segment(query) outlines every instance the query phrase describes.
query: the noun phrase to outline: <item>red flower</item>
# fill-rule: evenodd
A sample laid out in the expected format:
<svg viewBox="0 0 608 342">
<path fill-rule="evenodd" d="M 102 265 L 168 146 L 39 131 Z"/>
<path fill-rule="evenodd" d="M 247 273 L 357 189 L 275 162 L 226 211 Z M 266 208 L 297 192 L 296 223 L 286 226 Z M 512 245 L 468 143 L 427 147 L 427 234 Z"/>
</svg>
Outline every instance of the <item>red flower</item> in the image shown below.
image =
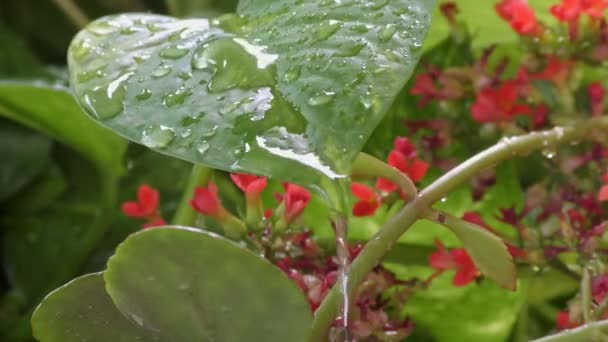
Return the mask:
<svg viewBox="0 0 608 342">
<path fill-rule="evenodd" d="M 529 114 L 533 111 L 529 106 L 517 103 L 518 95 L 518 87 L 519 83 L 513 80 L 505 82 L 496 88 L 488 88 L 481 90 L 478 94 L 475 102 L 471 107 L 473 119 L 481 123 L 497 123 L 509 121 L 516 115 Z"/>
<path fill-rule="evenodd" d="M 147 185 L 144 184 L 139 187 L 137 197 L 137 201 L 132 201 L 123 203 L 121 209 L 123 213 L 127 216 L 135 218 L 142 218 L 147 220 L 147 223 L 143 225 L 144 229 L 153 227 L 166 225 L 166 223 L 160 215 L 159 212 L 159 204 L 160 196 L 157 190 Z"/>
<path fill-rule="evenodd" d="M 416 78 L 414 85 L 410 90 L 410 94 L 423 97 L 418 102 L 418 107 L 423 107 L 429 102 L 433 100 L 454 100 L 460 98 L 463 94 L 463 90 L 461 84 L 456 80 L 451 78 L 435 68 L 429 66 L 429 72 L 420 74 Z"/>
<path fill-rule="evenodd" d="M 309 192 L 305 188 L 292 184 L 288 183 L 284 183 L 285 194 L 283 199 L 285 204 L 285 217 L 287 222 L 290 223 L 302 213 L 306 207 L 311 197 Z"/>
<path fill-rule="evenodd" d="M 267 178 L 248 174 L 239 174 L 231 173 L 230 176 L 232 180 L 245 194 L 255 196 L 259 195 L 267 186 Z"/>
<path fill-rule="evenodd" d="M 428 169 L 428 164 L 422 160 L 418 159 L 416 149 L 409 139 L 402 137 L 396 137 L 393 150 L 389 154 L 387 160 L 388 164 L 392 166 L 408 176 L 412 181 L 417 182 L 423 179 Z M 375 185 L 380 191 L 391 192 L 398 190 L 398 186 L 388 180 L 380 177 Z"/>
<path fill-rule="evenodd" d="M 440 5 L 440 9 L 442 13 L 446 18 L 450 24 L 454 24 L 456 15 L 459 13 L 459 9 L 456 3 L 449 1 L 451 2 L 445 2 Z"/>
<path fill-rule="evenodd" d="M 592 294 L 595 301 L 598 304 L 602 302 L 608 293 L 608 274 L 604 274 L 594 279 L 594 280 L 592 284 Z"/>
<path fill-rule="evenodd" d="M 217 187 L 211 182 L 209 182 L 207 188 L 199 187 L 195 188 L 194 197 L 190 202 L 192 208 L 202 214 L 207 216 L 216 217 L 222 213 L 223 208 L 220 202 L 219 198 L 217 194 Z"/>
<path fill-rule="evenodd" d="M 549 56 L 548 63 L 545 68 L 541 73 L 536 74 L 529 76 L 533 79 L 536 79 L 552 81 L 558 85 L 562 85 L 566 82 L 569 77 L 573 67 L 575 63 L 571 60 L 563 60 L 558 58 L 554 56 Z"/>
<path fill-rule="evenodd" d="M 581 325 L 581 323 L 574 322 L 570 320 L 570 316 L 568 312 L 566 311 L 562 311 L 557 313 L 556 320 L 556 326 L 558 330 L 562 330 L 575 328 Z"/>
<path fill-rule="evenodd" d="M 429 265 L 438 272 L 443 272 L 447 270 L 457 270 L 453 279 L 453 284 L 456 286 L 465 286 L 475 280 L 479 274 L 479 272 L 467 252 L 462 248 L 455 248 L 450 251 L 446 250 L 439 240 L 434 240 L 438 250 L 429 256 Z"/>
<path fill-rule="evenodd" d="M 374 190 L 370 188 L 365 185 L 358 183 L 351 183 L 351 191 L 355 197 L 359 199 L 355 204 L 352 210 L 353 216 L 370 216 L 374 214 L 377 209 L 380 205 L 380 202 L 378 197 Z"/>
<path fill-rule="evenodd" d="M 581 0 L 584 12 L 590 17 L 594 19 L 603 19 L 605 10 L 608 8 L 608 0 Z"/>
<path fill-rule="evenodd" d="M 602 176 L 602 179 L 605 184 L 606 185 L 603 185 L 598 193 L 598 201 L 608 201 L 608 172 Z"/>
<path fill-rule="evenodd" d="M 149 186 L 144 184 L 139 187 L 137 195 L 137 201 L 132 201 L 123 203 L 122 208 L 123 213 L 129 217 L 140 218 L 146 218 L 153 215 L 157 213 L 159 202 L 159 192 L 153 188 Z"/>
<path fill-rule="evenodd" d="M 576 40 L 578 34 L 578 30 L 579 20 L 581 15 L 583 11 L 582 0 L 562 0 L 561 4 L 553 5 L 550 9 L 551 14 L 558 20 L 562 22 L 567 23 L 569 30 L 569 35 L 571 40 Z"/>
<path fill-rule="evenodd" d="M 540 26 L 533 10 L 525 0 L 502 0 L 500 3 L 496 4 L 495 8 L 499 15 L 510 24 L 513 30 L 522 35 L 536 35 L 540 33 Z"/>
<path fill-rule="evenodd" d="M 156 218 L 143 225 L 144 230 L 145 229 L 157 227 L 166 225 L 166 223 L 163 218 L 159 217 Z"/>
<path fill-rule="evenodd" d="M 600 82 L 596 82 L 591 84 L 587 87 L 587 91 L 591 106 L 591 111 L 593 115 L 598 116 L 602 114 L 604 110 L 605 89 Z"/>
</svg>

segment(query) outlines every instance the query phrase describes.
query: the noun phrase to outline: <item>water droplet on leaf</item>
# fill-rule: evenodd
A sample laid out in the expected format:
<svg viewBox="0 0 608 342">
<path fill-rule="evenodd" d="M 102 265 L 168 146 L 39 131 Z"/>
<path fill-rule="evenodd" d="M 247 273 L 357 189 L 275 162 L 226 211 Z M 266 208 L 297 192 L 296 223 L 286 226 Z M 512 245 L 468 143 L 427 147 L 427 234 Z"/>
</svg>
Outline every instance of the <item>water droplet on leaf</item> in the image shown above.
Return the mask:
<svg viewBox="0 0 608 342">
<path fill-rule="evenodd" d="M 172 142 L 175 137 L 175 133 L 169 128 L 165 126 L 159 125 L 149 125 L 145 127 L 142 133 L 141 143 L 150 148 L 164 148 Z"/>
</svg>

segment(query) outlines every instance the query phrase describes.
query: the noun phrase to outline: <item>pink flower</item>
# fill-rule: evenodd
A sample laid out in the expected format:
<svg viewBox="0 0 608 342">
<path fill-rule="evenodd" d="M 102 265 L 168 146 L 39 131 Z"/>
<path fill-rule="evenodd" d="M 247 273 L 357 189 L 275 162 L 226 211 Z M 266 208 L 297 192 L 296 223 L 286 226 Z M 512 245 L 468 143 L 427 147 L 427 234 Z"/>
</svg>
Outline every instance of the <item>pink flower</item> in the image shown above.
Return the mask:
<svg viewBox="0 0 608 342">
<path fill-rule="evenodd" d="M 495 9 L 500 16 L 510 24 L 513 30 L 522 35 L 536 35 L 540 34 L 540 26 L 533 10 L 525 0 L 502 0 L 501 2 L 495 5 Z"/>
<path fill-rule="evenodd" d="M 608 293 L 608 274 L 603 274 L 595 279 L 592 283 L 592 294 L 595 301 L 598 304 L 602 302 Z"/>
<path fill-rule="evenodd" d="M 462 248 L 455 248 L 450 251 L 446 250 L 439 240 L 434 240 L 438 250 L 429 256 L 429 262 L 430 266 L 440 273 L 449 270 L 455 270 L 456 272 L 453 279 L 453 284 L 458 287 L 467 285 L 476 279 L 479 274 L 479 272 L 467 252 Z"/>
<path fill-rule="evenodd" d="M 377 195 L 374 190 L 370 188 L 365 185 L 358 183 L 351 183 L 351 191 L 358 200 L 353 207 L 352 212 L 354 216 L 372 216 L 380 205 L 380 201 Z"/>
<path fill-rule="evenodd" d="M 285 194 L 283 198 L 285 205 L 285 218 L 287 223 L 291 223 L 303 212 L 307 205 L 311 197 L 309 192 L 305 188 L 292 184 L 288 183 L 284 183 Z"/>
<path fill-rule="evenodd" d="M 253 196 L 257 196 L 266 188 L 267 184 L 267 178 L 248 174 L 241 174 L 231 173 L 230 176 L 232 180 L 246 195 Z"/>
</svg>

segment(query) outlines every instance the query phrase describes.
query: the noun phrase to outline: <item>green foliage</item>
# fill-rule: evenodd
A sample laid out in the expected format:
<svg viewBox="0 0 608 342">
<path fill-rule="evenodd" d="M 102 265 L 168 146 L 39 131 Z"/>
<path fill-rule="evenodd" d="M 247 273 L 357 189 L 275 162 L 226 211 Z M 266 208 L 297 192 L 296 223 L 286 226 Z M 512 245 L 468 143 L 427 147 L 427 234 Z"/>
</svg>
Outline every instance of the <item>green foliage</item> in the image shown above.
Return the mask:
<svg viewBox="0 0 608 342">
<path fill-rule="evenodd" d="M 71 77 L 76 96 L 91 115 L 123 136 L 169 155 L 221 169 L 262 174 L 304 183 L 317 182 L 319 174 L 334 178 L 345 172 L 406 81 L 418 57 L 429 16 L 430 1 L 423 1 L 415 5 L 405 1 L 369 3 L 352 2 L 337 4 L 324 1 L 304 2 L 285 1 L 265 3 L 242 1 L 237 11 L 240 17 L 228 16 L 210 23 L 202 19 L 181 21 L 167 17 L 148 15 L 123 15 L 104 18 L 93 23 L 76 37 L 72 44 L 69 55 Z M 361 19 L 357 13 L 370 13 Z"/>
</svg>

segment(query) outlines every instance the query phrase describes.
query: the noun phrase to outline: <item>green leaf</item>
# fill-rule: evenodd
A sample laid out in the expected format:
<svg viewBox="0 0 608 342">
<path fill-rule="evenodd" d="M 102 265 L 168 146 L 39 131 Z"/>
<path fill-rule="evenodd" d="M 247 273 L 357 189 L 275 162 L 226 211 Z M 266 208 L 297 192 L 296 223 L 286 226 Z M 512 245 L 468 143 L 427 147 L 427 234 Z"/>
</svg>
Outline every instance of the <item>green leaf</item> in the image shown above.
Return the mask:
<svg viewBox="0 0 608 342">
<path fill-rule="evenodd" d="M 433 338 L 414 339 L 414 341 L 421 341 L 460 342 L 467 341 L 502 342 L 506 341 L 516 321 L 517 316 L 525 299 L 527 283 L 521 281 L 516 292 L 506 291 L 491 282 L 487 281 L 462 287 L 455 287 L 452 283 L 453 273 L 446 273 L 433 280 L 428 290 L 417 292 L 409 299 L 405 308 L 406 313 L 410 315 L 416 323 L 416 332 L 429 334 Z M 431 275 L 434 271 L 426 267 L 407 265 L 389 264 L 389 269 L 395 272 L 400 279 L 409 279 L 413 277 L 424 279 Z"/>
<path fill-rule="evenodd" d="M 511 290 L 515 290 L 517 278 L 515 266 L 511 256 L 508 252 L 505 244 L 500 238 L 486 230 L 471 223 L 454 217 L 446 216 L 444 225 L 452 231 L 459 239 L 481 273 L 502 287 Z"/>
<path fill-rule="evenodd" d="M 230 11 L 234 11 L 238 0 L 166 0 L 167 6 L 171 15 L 178 17 L 203 17 L 210 18 L 211 16 Z"/>
<path fill-rule="evenodd" d="M 285 0 L 281 1 L 241 1 L 236 16 L 227 16 L 211 23 L 203 19 L 179 20 L 162 16 L 137 14 L 106 17 L 94 22 L 76 36 L 69 51 L 69 68 L 76 97 L 92 116 L 125 137 L 172 156 L 226 170 L 261 174 L 303 183 L 317 182 L 320 174 L 336 179 L 347 172 L 351 162 L 379 122 L 408 78 L 417 60 L 430 16 L 431 0 L 359 1 L 342 2 Z"/>
<path fill-rule="evenodd" d="M 67 182 L 60 168 L 55 162 L 51 162 L 45 170 L 35 179 L 17 194 L 2 204 L 2 208 L 11 214 L 20 213 L 32 213 L 45 208 L 53 203 L 63 194 L 67 187 Z"/>
<path fill-rule="evenodd" d="M 122 173 L 124 168 L 122 159 L 127 143 L 121 138 L 102 128 L 86 117 L 66 89 L 40 82 L 0 82 L 0 115 L 21 123 L 37 131 L 44 133 L 79 152 L 105 173 L 112 175 L 118 175 Z"/>
<path fill-rule="evenodd" d="M 579 342 L 583 341 L 596 342 L 605 341 L 608 337 L 608 321 L 601 321 L 584 325 L 584 326 L 574 329 L 566 330 L 558 334 L 552 335 L 532 341 L 535 342 Z"/>
<path fill-rule="evenodd" d="M 0 201 L 4 200 L 13 195 L 36 177 L 49 162 L 49 154 L 52 144 L 51 140 L 44 136 L 18 124 L 0 118 L 0 155 L 2 158 L 0 165 Z"/>
<path fill-rule="evenodd" d="M 258 256 L 219 236 L 197 230 L 185 228 L 155 228 L 132 235 L 118 247 L 114 256 L 109 260 L 107 270 L 104 275 L 107 290 L 121 312 L 142 327 L 158 332 L 160 340 L 183 341 L 306 341 L 312 316 L 306 300 L 296 285 L 274 266 Z"/>
<path fill-rule="evenodd" d="M 79 342 L 83 341 L 96 342 L 105 342 L 160 341 L 153 332 L 146 331 L 127 320 L 118 310 L 105 290 L 102 273 L 96 273 L 82 276 L 59 288 L 47 296 L 37 308 L 32 317 L 32 325 L 34 336 L 41 342 Z"/>
<path fill-rule="evenodd" d="M 73 151 L 57 147 L 53 154 L 53 158 L 68 181 L 67 190 L 49 206 L 37 212 L 6 212 L 0 219 L 0 223 L 3 229 L 2 244 L 2 261 L 7 280 L 13 291 L 25 299 L 25 307 L 35 304 L 50 291 L 76 276 L 95 247 L 103 237 L 113 218 L 108 212 L 117 206 L 114 198 L 116 189 L 115 180 L 101 178 L 92 164 L 88 162 Z"/>
</svg>

